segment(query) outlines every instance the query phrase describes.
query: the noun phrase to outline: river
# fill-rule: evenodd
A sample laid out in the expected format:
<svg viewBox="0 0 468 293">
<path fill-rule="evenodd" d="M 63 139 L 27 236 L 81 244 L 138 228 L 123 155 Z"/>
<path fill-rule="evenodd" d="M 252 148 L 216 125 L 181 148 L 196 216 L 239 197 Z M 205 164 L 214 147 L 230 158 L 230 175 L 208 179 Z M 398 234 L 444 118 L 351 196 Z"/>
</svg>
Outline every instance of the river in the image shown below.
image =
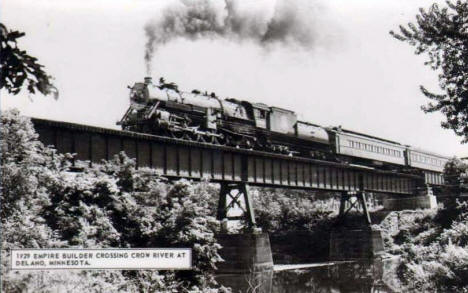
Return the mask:
<svg viewBox="0 0 468 293">
<path fill-rule="evenodd" d="M 268 271 L 243 275 L 219 275 L 217 278 L 219 282 L 232 288 L 232 292 L 263 293 L 311 293 L 319 292 L 348 293 L 401 292 L 402 290 L 395 273 L 395 268 L 398 263 L 398 259 L 388 259 L 382 260 L 377 258 L 372 260 L 365 260 L 342 262 L 331 262 L 297 265 L 275 265 L 274 271 Z"/>
</svg>

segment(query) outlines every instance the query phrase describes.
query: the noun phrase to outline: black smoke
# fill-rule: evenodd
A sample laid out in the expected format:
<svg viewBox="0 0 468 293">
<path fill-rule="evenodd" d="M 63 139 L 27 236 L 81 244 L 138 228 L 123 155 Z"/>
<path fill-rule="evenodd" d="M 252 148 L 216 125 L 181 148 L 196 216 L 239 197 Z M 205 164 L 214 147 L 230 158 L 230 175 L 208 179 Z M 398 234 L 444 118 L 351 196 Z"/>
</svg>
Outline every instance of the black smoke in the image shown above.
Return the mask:
<svg viewBox="0 0 468 293">
<path fill-rule="evenodd" d="M 220 38 L 236 41 L 251 41 L 263 47 L 267 47 L 273 44 L 278 44 L 287 46 L 293 45 L 305 48 L 312 48 L 316 41 L 317 29 L 315 21 L 319 14 L 322 7 L 314 0 L 273 0 L 269 1 L 255 0 L 178 0 L 165 8 L 160 15 L 146 24 L 144 29 L 147 39 L 145 57 L 148 74 L 151 74 L 151 64 L 154 53 L 161 46 L 177 38 L 192 40 L 207 38 L 213 39 Z"/>
</svg>

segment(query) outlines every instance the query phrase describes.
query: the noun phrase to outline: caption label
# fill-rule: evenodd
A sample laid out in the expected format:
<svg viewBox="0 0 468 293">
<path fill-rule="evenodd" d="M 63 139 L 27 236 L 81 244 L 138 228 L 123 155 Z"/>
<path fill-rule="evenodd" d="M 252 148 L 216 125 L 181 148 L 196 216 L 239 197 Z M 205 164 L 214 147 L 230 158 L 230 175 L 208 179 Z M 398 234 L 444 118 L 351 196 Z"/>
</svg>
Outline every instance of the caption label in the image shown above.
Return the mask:
<svg viewBox="0 0 468 293">
<path fill-rule="evenodd" d="M 190 269 L 192 262 L 192 250 L 189 248 L 156 248 L 154 249 L 12 249 L 11 253 L 12 263 L 11 269 L 16 270 L 42 270 L 65 269 L 128 269 L 132 270 L 147 269 Z"/>
</svg>

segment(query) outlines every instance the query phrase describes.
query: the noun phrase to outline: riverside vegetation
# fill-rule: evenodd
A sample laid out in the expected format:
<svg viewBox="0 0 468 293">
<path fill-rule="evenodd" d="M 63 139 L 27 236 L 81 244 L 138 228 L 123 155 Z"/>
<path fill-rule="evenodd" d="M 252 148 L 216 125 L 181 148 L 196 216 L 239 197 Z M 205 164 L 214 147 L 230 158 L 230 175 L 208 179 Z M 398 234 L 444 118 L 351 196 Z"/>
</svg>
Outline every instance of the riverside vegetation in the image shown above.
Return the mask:
<svg viewBox="0 0 468 293">
<path fill-rule="evenodd" d="M 397 212 L 399 217 L 403 218 L 396 233 L 391 236 L 386 232 L 386 246 L 389 253 L 400 256 L 400 262 L 397 270 L 397 274 L 406 292 L 468 292 L 468 202 L 450 201 L 445 206 L 433 211 L 428 210 L 415 212 Z"/>
<path fill-rule="evenodd" d="M 216 263 L 221 260 L 218 251 L 220 247 L 213 235 L 220 225 L 213 215 L 213 186 L 205 182 L 194 184 L 184 180 L 169 184 L 150 169 L 136 170 L 134 161 L 120 153 L 113 160 L 87 168 L 78 173 L 69 172 L 70 155 L 57 154 L 54 149 L 41 144 L 29 119 L 21 116 L 16 110 L 1 113 L 1 176 L 2 274 L 3 292 L 209 292 L 222 292 L 227 290 L 217 285 L 213 277 Z M 191 247 L 193 251 L 193 271 L 156 271 L 152 270 L 132 271 L 34 271 L 9 271 L 9 250 L 13 248 L 72 248 L 139 247 Z"/>
<path fill-rule="evenodd" d="M 222 261 L 215 235 L 220 229 L 220 222 L 215 219 L 219 186 L 207 182 L 194 183 L 184 180 L 171 183 L 151 169 L 135 167 L 135 162 L 122 153 L 111 160 L 85 168 L 80 172 L 70 172 L 71 154 L 58 154 L 54 149 L 40 143 L 30 120 L 15 111 L 1 112 L 1 184 L 0 188 L 2 237 L 1 278 L 4 292 L 179 292 L 226 292 L 230 290 L 216 283 L 214 276 L 217 262 Z M 392 235 L 384 222 L 380 227 L 384 232 L 387 251 L 402 257 L 397 273 L 408 291 L 468 292 L 468 203 L 453 202 L 438 210 L 410 213 Z M 130 271 L 121 270 L 81 271 L 9 271 L 9 254 L 11 248 L 103 248 L 107 247 L 191 247 L 193 251 L 193 271 L 156 271 L 152 270 Z M 257 222 L 263 231 L 275 234 L 291 231 L 304 231 L 326 235 L 335 221 L 337 209 L 334 200 L 315 198 L 305 193 L 252 188 Z"/>
</svg>

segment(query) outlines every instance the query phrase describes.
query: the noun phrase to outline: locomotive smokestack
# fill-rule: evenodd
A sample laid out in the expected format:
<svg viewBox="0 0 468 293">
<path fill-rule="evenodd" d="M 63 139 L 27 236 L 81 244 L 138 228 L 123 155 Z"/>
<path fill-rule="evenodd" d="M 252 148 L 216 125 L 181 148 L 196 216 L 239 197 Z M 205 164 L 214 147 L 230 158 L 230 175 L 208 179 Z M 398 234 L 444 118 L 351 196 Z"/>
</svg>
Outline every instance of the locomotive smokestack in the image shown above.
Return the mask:
<svg viewBox="0 0 468 293">
<path fill-rule="evenodd" d="M 152 84 L 152 77 L 145 77 L 144 79 L 144 83 L 147 85 Z"/>
</svg>

